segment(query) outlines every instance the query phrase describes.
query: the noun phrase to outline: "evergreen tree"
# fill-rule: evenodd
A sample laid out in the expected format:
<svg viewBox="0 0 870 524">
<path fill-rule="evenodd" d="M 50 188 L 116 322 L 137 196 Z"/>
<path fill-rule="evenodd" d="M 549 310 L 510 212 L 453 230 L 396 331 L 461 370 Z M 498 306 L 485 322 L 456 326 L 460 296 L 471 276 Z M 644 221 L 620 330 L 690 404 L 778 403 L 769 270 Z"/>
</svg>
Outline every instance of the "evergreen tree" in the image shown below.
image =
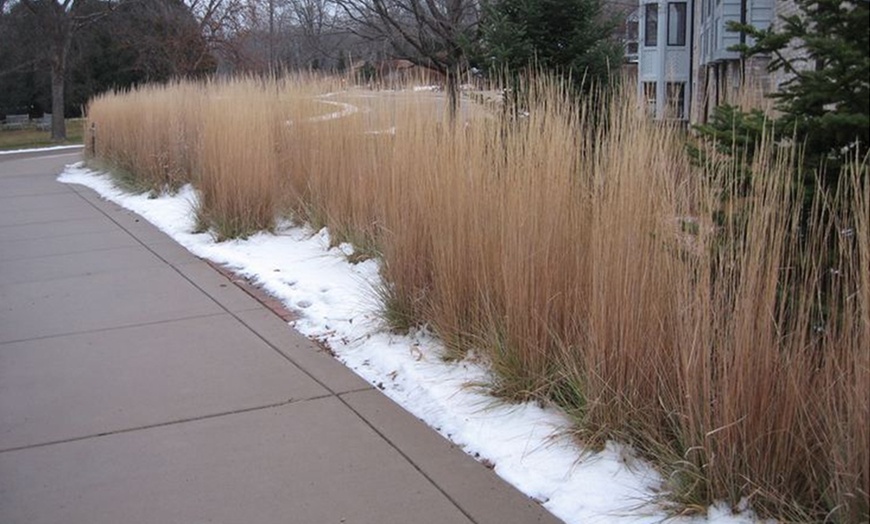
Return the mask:
<svg viewBox="0 0 870 524">
<path fill-rule="evenodd" d="M 480 59 L 481 65 L 487 69 L 496 71 L 505 69 L 517 72 L 533 66 L 571 76 L 576 84 L 606 81 L 610 76 L 620 71 L 623 47 L 612 37 L 617 24 L 615 17 L 609 19 L 604 14 L 601 0 L 497 0 L 484 6 Z"/>
<path fill-rule="evenodd" d="M 796 0 L 798 14 L 782 18 L 781 28 L 760 30 L 749 25 L 732 24 L 731 30 L 744 31 L 756 41 L 753 45 L 745 45 L 735 48 L 747 55 L 766 54 L 771 56 L 769 71 L 785 73 L 787 79 L 772 96 L 781 115 L 775 121 L 776 132 L 784 139 L 796 138 L 804 147 L 805 161 L 809 168 L 824 166 L 829 179 L 837 179 L 840 165 L 846 156 L 863 158 L 867 153 L 870 140 L 870 16 L 870 3 L 866 0 L 847 1 L 833 0 Z"/>
<path fill-rule="evenodd" d="M 214 71 L 215 64 L 193 13 L 179 0 L 138 0 L 132 1 L 76 0 L 78 17 L 94 21 L 72 35 L 65 56 L 62 116 L 80 116 L 83 105 L 95 94 L 115 88 L 124 88 L 149 81 L 164 81 L 174 77 L 197 77 Z M 5 11 L 0 11 L 0 114 L 29 112 L 35 117 L 51 111 L 53 106 L 50 64 L 52 48 L 46 45 L 39 18 L 22 2 L 15 2 Z M 50 6 L 54 0 L 32 0 Z"/>
</svg>

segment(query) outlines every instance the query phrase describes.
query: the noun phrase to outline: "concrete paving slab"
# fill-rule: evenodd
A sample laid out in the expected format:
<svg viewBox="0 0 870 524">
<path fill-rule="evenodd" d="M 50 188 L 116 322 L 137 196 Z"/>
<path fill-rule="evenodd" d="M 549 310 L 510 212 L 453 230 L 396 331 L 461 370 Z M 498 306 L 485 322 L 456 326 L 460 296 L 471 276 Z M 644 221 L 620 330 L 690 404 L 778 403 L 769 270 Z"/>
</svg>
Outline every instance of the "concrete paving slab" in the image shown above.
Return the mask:
<svg viewBox="0 0 870 524">
<path fill-rule="evenodd" d="M 6 524 L 86 523 L 91 524 L 241 523 L 346 524 L 455 524 L 471 522 L 418 471 L 334 396 L 271 408 L 36 448 L 0 453 L 0 503 Z"/>
<path fill-rule="evenodd" d="M 23 196 L 10 196 L 0 193 L 0 209 L 7 211 L 34 210 L 40 210 L 50 208 L 63 208 L 81 206 L 81 197 L 72 192 L 65 192 L 59 193 L 53 192 L 53 193 L 29 195 Z"/>
<path fill-rule="evenodd" d="M 453 444 L 376 390 L 345 393 L 340 397 L 356 412 L 371 424 L 412 462 L 468 515 L 478 524 L 532 523 L 555 524 L 561 522 L 537 502 L 516 491 L 494 473 L 467 455 Z"/>
<path fill-rule="evenodd" d="M 198 258 L 185 248 L 172 240 L 164 241 L 160 239 L 155 241 L 153 238 L 141 238 L 138 232 L 133 231 L 129 233 L 141 243 L 145 245 L 160 258 L 169 264 L 178 267 L 185 264 L 189 264 L 202 263 L 202 259 Z"/>
<path fill-rule="evenodd" d="M 0 209 L 0 225 L 4 226 L 47 223 L 52 222 L 61 222 L 67 220 L 71 220 L 93 218 L 102 218 L 102 214 L 92 207 L 76 205 L 72 206 L 66 206 L 59 208 L 11 210 Z"/>
<path fill-rule="evenodd" d="M 0 260 L 15 260 L 30 259 L 60 255 L 65 255 L 95 251 L 102 251 L 122 247 L 138 246 L 139 244 L 134 238 L 122 230 L 116 228 L 97 232 L 77 233 L 46 238 L 34 238 L 30 237 L 13 240 L 3 240 L 0 252 Z"/>
<path fill-rule="evenodd" d="M 64 165 L 81 161 L 81 150 L 76 151 L 36 152 L 29 152 L 17 154 L 8 154 L 0 155 L 0 161 L 4 165 L 0 173 L 0 179 L 22 176 L 33 177 L 56 176 L 61 170 Z"/>
<path fill-rule="evenodd" d="M 44 256 L 36 258 L 0 260 L 0 286 L 28 282 L 44 282 L 71 277 L 93 275 L 109 272 L 134 272 L 140 269 L 160 267 L 165 263 L 148 250 L 140 245 L 135 245 L 101 250 Z M 8 246 L 3 244 L 4 252 Z"/>
<path fill-rule="evenodd" d="M 271 312 L 263 309 L 235 313 L 242 322 L 288 358 L 333 392 L 338 393 L 368 389 L 373 387 L 338 361 L 318 345 L 289 327 L 287 323 Z"/>
<path fill-rule="evenodd" d="M 329 393 L 229 314 L 212 316 L 0 345 L 0 450 L 135 428 L 323 396 Z"/>
<path fill-rule="evenodd" d="M 76 185 L 69 186 L 94 208 L 108 216 L 122 228 L 147 245 L 160 244 L 177 244 L 172 238 L 161 231 L 139 215 L 101 197 L 96 193 L 88 188 Z"/>
<path fill-rule="evenodd" d="M 225 276 L 219 273 L 205 262 L 194 258 L 192 262 L 175 265 L 176 270 L 196 286 L 230 312 L 238 312 L 252 310 L 261 310 L 263 306 L 256 300 Z"/>
<path fill-rule="evenodd" d="M 0 196 L 7 197 L 29 196 L 34 195 L 57 194 L 69 194 L 73 192 L 65 185 L 56 182 L 57 175 L 28 175 L 6 176 L 0 175 Z M 7 172 L 4 163 L 4 168 L 0 173 Z"/>
<path fill-rule="evenodd" d="M 146 220 L 131 212 L 124 210 L 118 212 L 110 215 L 122 228 L 142 242 L 148 245 L 178 245 L 172 238 L 152 225 Z"/>
<path fill-rule="evenodd" d="M 34 338 L 76 333 L 222 313 L 222 309 L 169 266 L 160 266 L 141 269 L 72 277 L 44 282 L 31 282 L 0 286 L 0 343 Z"/>
<path fill-rule="evenodd" d="M 90 233 L 106 233 L 118 230 L 117 226 L 104 216 L 98 216 L 89 218 L 48 221 L 44 221 L 33 223 L 10 225 L 0 224 L 0 242 L 6 242 L 20 240 L 41 240 Z"/>
<path fill-rule="evenodd" d="M 158 256 L 170 264 L 175 265 L 197 262 L 199 259 L 177 243 L 172 238 L 155 227 L 141 216 L 114 203 L 103 199 L 93 191 L 85 187 L 70 184 L 70 187 L 81 201 L 104 215 L 114 228 L 119 228 L 138 242 L 146 245 Z"/>
</svg>

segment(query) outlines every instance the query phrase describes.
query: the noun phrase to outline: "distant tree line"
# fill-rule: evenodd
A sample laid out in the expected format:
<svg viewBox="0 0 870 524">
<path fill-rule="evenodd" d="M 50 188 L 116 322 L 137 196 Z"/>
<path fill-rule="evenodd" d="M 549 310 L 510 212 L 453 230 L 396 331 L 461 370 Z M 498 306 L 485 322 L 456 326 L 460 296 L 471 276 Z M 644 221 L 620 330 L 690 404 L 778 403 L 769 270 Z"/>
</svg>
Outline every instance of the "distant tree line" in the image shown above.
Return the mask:
<svg viewBox="0 0 870 524">
<path fill-rule="evenodd" d="M 176 76 L 188 77 L 207 74 L 215 70 L 216 62 L 195 18 L 187 6 L 178 0 L 147 0 L 115 3 L 103 0 L 82 0 L 60 4 L 50 0 L 21 0 L 0 11 L 0 113 L 60 114 L 68 117 L 80 115 L 83 104 L 94 94 L 113 88 L 122 88 L 144 82 L 163 81 Z M 64 133 L 53 126 L 53 134 Z"/>
<path fill-rule="evenodd" d="M 458 79 L 470 70 L 485 74 L 532 64 L 577 77 L 599 78 L 619 68 L 619 44 L 612 38 L 613 21 L 604 15 L 603 0 L 87 0 L 0 0 L 0 115 L 27 112 L 37 117 L 44 112 L 53 114 L 52 136 L 57 139 L 66 136 L 62 117 L 78 116 L 89 97 L 106 90 L 126 88 L 140 83 L 239 72 L 269 73 L 290 70 L 341 71 L 389 59 L 403 59 L 439 72 L 446 80 L 453 108 L 458 100 Z"/>
</svg>

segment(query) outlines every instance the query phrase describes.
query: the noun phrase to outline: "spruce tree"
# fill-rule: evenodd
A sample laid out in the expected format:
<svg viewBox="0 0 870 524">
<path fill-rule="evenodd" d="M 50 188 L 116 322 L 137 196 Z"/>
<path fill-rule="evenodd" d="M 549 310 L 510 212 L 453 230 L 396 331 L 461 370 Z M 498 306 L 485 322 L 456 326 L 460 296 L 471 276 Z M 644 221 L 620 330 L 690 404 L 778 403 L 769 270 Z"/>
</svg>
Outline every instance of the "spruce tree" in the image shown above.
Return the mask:
<svg viewBox="0 0 870 524">
<path fill-rule="evenodd" d="M 526 69 L 531 66 L 572 77 L 576 85 L 604 82 L 611 74 L 619 74 L 623 47 L 612 37 L 617 19 L 606 17 L 601 0 L 497 0 L 485 6 L 481 25 L 482 35 L 479 61 L 482 66 L 491 71 L 507 69 L 515 73 Z"/>
<path fill-rule="evenodd" d="M 780 27 L 761 30 L 748 25 L 732 24 L 731 30 L 743 31 L 755 40 L 754 44 L 735 48 L 748 56 L 766 53 L 771 57 L 768 69 L 787 78 L 771 96 L 775 99 L 779 115 L 775 121 L 777 133 L 784 139 L 794 138 L 804 146 L 805 163 L 812 168 L 824 166 L 829 179 L 835 179 L 843 161 L 856 155 L 862 160 L 867 153 L 870 140 L 870 33 L 870 3 L 866 0 L 845 1 L 835 0 L 795 0 L 799 13 L 782 18 Z"/>
</svg>

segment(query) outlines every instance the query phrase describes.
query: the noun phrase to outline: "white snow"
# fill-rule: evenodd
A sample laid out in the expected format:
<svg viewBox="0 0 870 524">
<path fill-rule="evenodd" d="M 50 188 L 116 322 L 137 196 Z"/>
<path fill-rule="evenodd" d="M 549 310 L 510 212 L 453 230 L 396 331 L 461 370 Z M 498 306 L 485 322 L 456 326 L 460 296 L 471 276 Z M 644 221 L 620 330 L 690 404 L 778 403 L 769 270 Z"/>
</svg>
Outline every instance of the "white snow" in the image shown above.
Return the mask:
<svg viewBox="0 0 870 524">
<path fill-rule="evenodd" d="M 472 357 L 460 362 L 444 362 L 440 357 L 442 348 L 434 337 L 422 330 L 405 337 L 387 332 L 379 321 L 374 290 L 379 281 L 378 262 L 371 260 L 353 265 L 345 259 L 354 250 L 347 244 L 330 249 L 329 233 L 281 224 L 275 234 L 260 233 L 247 239 L 216 243 L 208 233 L 195 234 L 193 209 L 198 195 L 189 184 L 176 194 L 150 198 L 146 195 L 131 195 L 116 188 L 108 175 L 87 170 L 82 164 L 69 165 L 58 180 L 88 186 L 106 198 L 143 216 L 198 256 L 227 266 L 237 273 L 249 277 L 294 310 L 300 311 L 301 319 L 291 324 L 307 336 L 324 341 L 344 364 L 477 459 L 493 465 L 496 473 L 568 523 L 653 523 L 668 519 L 665 511 L 650 502 L 663 482 L 653 467 L 633 457 L 629 449 L 611 442 L 601 453 L 584 453 L 564 432 L 570 421 L 555 408 L 542 408 L 535 404 L 507 404 L 487 395 L 479 385 L 490 382 L 489 371 Z M 723 523 L 754 522 L 751 512 L 734 516 L 725 507 L 713 506 L 706 517 L 672 519 L 680 523 L 708 522 Z"/>
<path fill-rule="evenodd" d="M 29 148 L 12 150 L 8 150 L 0 151 L 0 155 L 4 155 L 20 153 L 42 152 L 63 150 L 80 149 L 85 146 L 78 144 L 80 145 L 69 145 L 53 146 L 38 148 Z"/>
<path fill-rule="evenodd" d="M 319 122 L 342 118 L 349 116 L 358 112 L 359 108 L 354 105 L 346 103 L 319 99 L 320 103 L 336 106 L 341 108 L 342 110 L 331 113 L 314 117 L 307 119 L 308 122 Z"/>
<path fill-rule="evenodd" d="M 398 129 L 394 126 L 389 127 L 389 128 L 381 130 L 366 131 L 365 134 L 368 135 L 395 135 L 397 130 Z"/>
</svg>

